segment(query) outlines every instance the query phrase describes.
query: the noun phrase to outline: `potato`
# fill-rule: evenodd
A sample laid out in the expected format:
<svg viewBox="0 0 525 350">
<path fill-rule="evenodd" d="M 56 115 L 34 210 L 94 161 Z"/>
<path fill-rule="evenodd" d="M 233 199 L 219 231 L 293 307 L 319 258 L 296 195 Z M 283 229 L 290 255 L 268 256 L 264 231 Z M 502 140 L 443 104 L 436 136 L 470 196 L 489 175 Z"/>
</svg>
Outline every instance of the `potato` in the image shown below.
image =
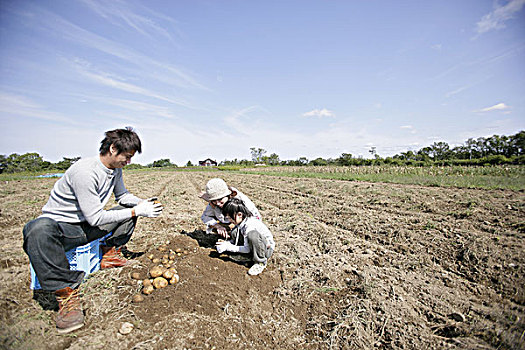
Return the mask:
<svg viewBox="0 0 525 350">
<path fill-rule="evenodd" d="M 161 266 L 156 266 L 152 268 L 151 268 L 149 272 L 151 277 L 154 278 L 161 276 L 163 274 L 164 270 Z"/>
<path fill-rule="evenodd" d="M 131 274 L 131 278 L 137 280 L 141 279 L 140 273 L 138 272 L 132 272 Z"/>
<path fill-rule="evenodd" d="M 153 280 L 153 285 L 156 289 L 160 289 L 165 287 L 168 285 L 168 281 L 163 277 L 158 277 Z"/>
<path fill-rule="evenodd" d="M 128 322 L 124 322 L 121 326 L 119 330 L 119 333 L 123 335 L 125 335 L 130 334 L 133 330 L 134 326 L 133 324 Z"/>
<path fill-rule="evenodd" d="M 167 246 L 165 245 L 161 245 L 160 247 L 159 245 L 158 251 L 163 252 L 167 251 Z"/>
<path fill-rule="evenodd" d="M 168 256 L 169 260 L 175 260 L 176 257 L 176 253 L 172 251 L 171 250 Z"/>
<path fill-rule="evenodd" d="M 169 258 L 168 254 L 164 254 L 162 257 L 163 260 L 168 260 Z"/>
<path fill-rule="evenodd" d="M 164 271 L 163 275 L 162 275 L 165 279 L 169 280 L 173 277 L 174 273 L 168 269 L 169 270 Z"/>
<path fill-rule="evenodd" d="M 156 264 L 160 263 L 160 259 L 159 258 L 156 258 L 152 259 L 152 261 L 155 265 Z"/>
<path fill-rule="evenodd" d="M 146 285 L 148 286 L 144 286 L 142 290 L 142 293 L 147 295 L 151 294 L 154 290 L 154 289 L 153 285 Z"/>
<path fill-rule="evenodd" d="M 174 274 L 172 278 L 170 279 L 169 283 L 173 285 L 174 284 L 178 283 L 179 281 L 179 276 L 178 274 Z"/>
<path fill-rule="evenodd" d="M 153 285 L 152 284 L 152 283 L 150 279 L 144 279 L 143 282 L 143 286 Z"/>
<path fill-rule="evenodd" d="M 177 253 L 181 253 L 182 251 L 182 249 L 180 248 L 176 248 L 175 251 Z"/>
<path fill-rule="evenodd" d="M 134 296 L 133 294 L 132 301 L 134 303 L 139 303 L 143 301 L 144 299 L 144 297 L 143 296 L 139 294 L 135 294 Z"/>
<path fill-rule="evenodd" d="M 175 267 L 170 267 L 169 269 L 173 274 L 177 274 L 177 271 Z"/>
</svg>

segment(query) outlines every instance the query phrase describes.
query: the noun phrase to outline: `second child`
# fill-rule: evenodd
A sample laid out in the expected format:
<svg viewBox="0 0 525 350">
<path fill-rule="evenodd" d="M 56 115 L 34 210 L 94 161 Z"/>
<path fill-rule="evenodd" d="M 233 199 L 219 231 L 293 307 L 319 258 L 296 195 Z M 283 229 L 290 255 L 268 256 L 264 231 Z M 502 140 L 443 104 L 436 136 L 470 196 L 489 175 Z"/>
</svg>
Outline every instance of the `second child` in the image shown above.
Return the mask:
<svg viewBox="0 0 525 350">
<path fill-rule="evenodd" d="M 232 231 L 232 236 L 230 240 L 224 241 L 218 241 L 216 245 L 217 252 L 221 254 L 225 252 L 240 253 L 247 254 L 250 260 L 254 262 L 248 272 L 249 275 L 258 275 L 265 269 L 268 260 L 273 254 L 275 247 L 274 239 L 272 234 L 265 224 L 260 220 L 254 217 L 243 201 L 237 198 L 232 198 L 223 205 L 222 214 L 237 226 Z"/>
</svg>

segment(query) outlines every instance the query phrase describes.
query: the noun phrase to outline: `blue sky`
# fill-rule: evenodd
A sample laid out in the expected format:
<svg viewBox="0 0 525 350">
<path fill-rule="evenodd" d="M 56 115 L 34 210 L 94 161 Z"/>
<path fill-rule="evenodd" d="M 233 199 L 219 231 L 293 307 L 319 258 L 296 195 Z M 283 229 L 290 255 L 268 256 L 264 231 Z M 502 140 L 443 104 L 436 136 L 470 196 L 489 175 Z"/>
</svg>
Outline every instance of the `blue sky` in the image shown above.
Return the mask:
<svg viewBox="0 0 525 350">
<path fill-rule="evenodd" d="M 179 165 L 204 159 L 250 159 L 250 147 L 262 148 L 285 159 L 338 158 L 343 152 L 368 157 L 371 146 L 383 157 L 428 146 L 439 140 L 457 146 L 471 137 L 514 134 L 525 128 L 525 0 L 349 1 L 200 1 L 151 0 L 145 1 L 69 0 L 41 1 L 5 0 L 0 3 L 0 154 L 37 152 L 53 163 L 67 157 L 96 155 L 105 130 L 133 125 L 143 141 L 143 152 L 132 161 L 145 164 L 164 157 Z"/>
</svg>

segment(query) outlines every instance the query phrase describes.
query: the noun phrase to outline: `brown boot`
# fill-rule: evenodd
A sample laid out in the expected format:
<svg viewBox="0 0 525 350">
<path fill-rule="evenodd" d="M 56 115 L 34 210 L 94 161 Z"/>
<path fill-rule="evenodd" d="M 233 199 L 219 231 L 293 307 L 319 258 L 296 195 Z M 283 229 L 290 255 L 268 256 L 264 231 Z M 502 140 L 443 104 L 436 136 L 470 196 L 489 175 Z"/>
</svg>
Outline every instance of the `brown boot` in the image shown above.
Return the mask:
<svg viewBox="0 0 525 350">
<path fill-rule="evenodd" d="M 103 269 L 126 266 L 132 263 L 126 259 L 121 253 L 121 249 L 117 249 L 114 247 L 101 246 L 103 255 L 100 264 L 100 268 Z"/>
<path fill-rule="evenodd" d="M 55 291 L 55 293 L 59 306 L 59 310 L 56 317 L 56 325 L 58 333 L 67 333 L 80 328 L 84 325 L 84 316 L 82 311 L 80 298 L 78 293 L 78 289 L 74 289 L 68 287 Z"/>
</svg>

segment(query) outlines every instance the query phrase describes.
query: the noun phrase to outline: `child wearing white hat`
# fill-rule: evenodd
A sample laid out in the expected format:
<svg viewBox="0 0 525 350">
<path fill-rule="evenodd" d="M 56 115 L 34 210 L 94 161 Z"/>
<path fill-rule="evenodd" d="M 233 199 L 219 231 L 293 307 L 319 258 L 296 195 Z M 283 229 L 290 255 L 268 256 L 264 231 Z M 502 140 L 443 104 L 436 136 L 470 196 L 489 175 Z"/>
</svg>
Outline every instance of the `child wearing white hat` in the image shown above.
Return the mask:
<svg viewBox="0 0 525 350">
<path fill-rule="evenodd" d="M 232 198 L 237 198 L 243 201 L 255 219 L 261 220 L 261 216 L 255 205 L 246 195 L 234 188 L 227 185 L 225 181 L 219 178 L 213 178 L 207 182 L 205 191 L 201 192 L 199 196 L 201 198 L 208 202 L 208 203 L 201 217 L 201 219 L 206 226 L 206 233 L 211 233 L 215 231 L 221 236 L 226 239 L 229 238 L 228 232 L 234 225 L 226 218 L 224 216 L 221 210 L 227 201 Z"/>
</svg>

